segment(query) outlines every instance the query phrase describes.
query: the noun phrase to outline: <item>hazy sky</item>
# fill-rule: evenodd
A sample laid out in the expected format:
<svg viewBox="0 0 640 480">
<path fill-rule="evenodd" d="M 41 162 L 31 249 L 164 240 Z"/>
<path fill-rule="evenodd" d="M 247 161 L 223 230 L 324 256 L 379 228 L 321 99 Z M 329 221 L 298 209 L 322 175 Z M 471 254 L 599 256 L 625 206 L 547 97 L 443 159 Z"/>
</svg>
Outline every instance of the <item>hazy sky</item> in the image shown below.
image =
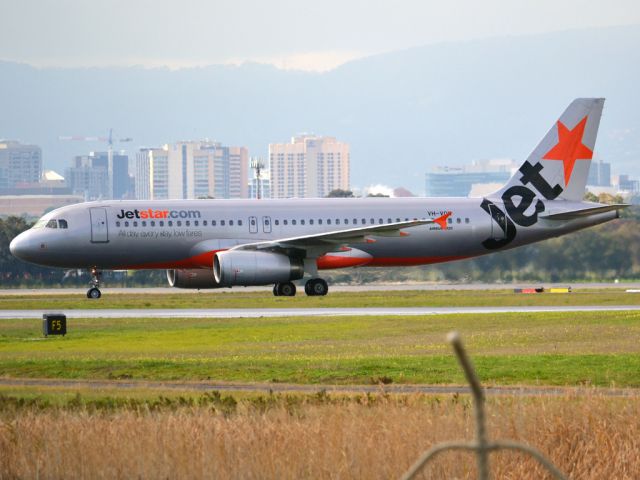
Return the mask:
<svg viewBox="0 0 640 480">
<path fill-rule="evenodd" d="M 253 61 L 271 63 L 280 67 L 322 70 L 361 56 L 443 41 L 526 34 L 598 26 L 640 24 L 640 2 L 636 0 L 395 0 L 391 1 L 371 0 L 208 0 L 0 0 L 0 59 L 23 62 L 41 66 L 119 66 L 132 65 L 181 67 L 199 65 Z"/>
</svg>

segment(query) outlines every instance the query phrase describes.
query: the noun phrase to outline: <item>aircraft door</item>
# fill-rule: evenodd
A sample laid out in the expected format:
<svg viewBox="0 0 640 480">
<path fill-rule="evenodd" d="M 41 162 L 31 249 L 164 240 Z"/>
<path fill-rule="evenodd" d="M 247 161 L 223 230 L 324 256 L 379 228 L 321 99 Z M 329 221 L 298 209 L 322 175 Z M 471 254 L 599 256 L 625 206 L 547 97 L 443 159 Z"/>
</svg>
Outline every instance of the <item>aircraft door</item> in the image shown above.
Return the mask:
<svg viewBox="0 0 640 480">
<path fill-rule="evenodd" d="M 250 233 L 254 234 L 258 232 L 258 226 L 257 217 L 253 216 L 250 216 L 249 219 L 249 229 Z"/>
<path fill-rule="evenodd" d="M 491 238 L 495 240 L 502 240 L 506 238 L 507 227 L 506 218 L 505 214 L 498 208 L 494 205 L 489 205 L 491 222 Z"/>
<path fill-rule="evenodd" d="M 105 243 L 109 242 L 108 235 L 107 213 L 105 208 L 89 208 L 91 224 L 91 243 Z"/>
<path fill-rule="evenodd" d="M 267 216 L 263 217 L 262 218 L 263 233 L 271 233 L 271 218 Z"/>
</svg>

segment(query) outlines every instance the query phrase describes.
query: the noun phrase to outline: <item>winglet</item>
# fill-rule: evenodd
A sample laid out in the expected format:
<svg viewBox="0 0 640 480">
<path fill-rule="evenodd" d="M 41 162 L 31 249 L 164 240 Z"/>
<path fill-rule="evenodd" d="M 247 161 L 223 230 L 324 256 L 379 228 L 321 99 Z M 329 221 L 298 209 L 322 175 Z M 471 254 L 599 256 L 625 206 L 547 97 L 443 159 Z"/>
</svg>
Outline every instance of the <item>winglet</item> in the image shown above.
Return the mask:
<svg viewBox="0 0 640 480">
<path fill-rule="evenodd" d="M 452 215 L 452 214 L 451 210 L 445 214 L 435 219 L 433 219 L 433 222 L 439 225 L 442 230 L 446 230 L 447 221 L 448 217 Z"/>
</svg>

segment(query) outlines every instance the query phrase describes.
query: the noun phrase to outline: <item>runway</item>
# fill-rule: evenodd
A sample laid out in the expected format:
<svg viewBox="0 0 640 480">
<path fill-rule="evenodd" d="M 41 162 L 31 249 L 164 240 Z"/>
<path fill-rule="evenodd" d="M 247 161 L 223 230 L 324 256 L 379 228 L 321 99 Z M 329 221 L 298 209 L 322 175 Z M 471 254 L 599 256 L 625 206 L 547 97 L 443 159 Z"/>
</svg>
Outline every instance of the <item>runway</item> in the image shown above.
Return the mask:
<svg viewBox="0 0 640 480">
<path fill-rule="evenodd" d="M 489 290 L 510 290 L 517 288 L 545 287 L 545 289 L 570 286 L 574 289 L 600 289 L 617 288 L 624 289 L 631 288 L 640 289 L 640 283 L 553 283 L 529 282 L 527 283 L 510 283 L 506 284 L 494 283 L 398 283 L 354 285 L 330 285 L 330 292 L 347 292 L 412 291 L 435 291 L 458 290 L 468 291 Z M 124 287 L 102 288 L 103 294 L 191 294 L 198 293 L 204 295 L 249 292 L 266 292 L 271 293 L 272 286 L 266 287 L 240 287 L 202 290 L 182 289 L 167 287 Z M 49 295 L 77 295 L 84 296 L 87 288 L 53 288 L 11 289 L 5 288 L 0 290 L 0 296 Z"/>
<path fill-rule="evenodd" d="M 528 313 L 587 312 L 640 311 L 640 305 L 616 305 L 612 306 L 516 306 L 494 307 L 407 307 L 385 308 L 380 307 L 348 308 L 297 308 L 233 309 L 79 309 L 57 310 L 53 309 L 23 310 L 0 310 L 0 319 L 31 319 L 42 318 L 43 313 L 64 313 L 69 319 L 78 318 L 140 318 L 144 317 L 163 318 L 260 318 L 312 316 L 318 317 L 327 316 L 420 316 L 466 314 Z"/>
<path fill-rule="evenodd" d="M 159 381 L 85 380 L 55 379 L 6 378 L 0 378 L 0 386 L 15 387 L 42 387 L 71 389 L 75 388 L 110 389 L 123 390 L 148 389 L 203 392 L 210 391 L 269 393 L 291 393 L 314 394 L 324 390 L 326 393 L 347 394 L 385 393 L 392 394 L 470 394 L 470 387 L 453 385 L 347 385 L 256 383 L 185 382 Z M 485 394 L 495 396 L 503 395 L 512 396 L 575 396 L 596 395 L 612 397 L 640 397 L 640 390 L 586 387 L 555 387 L 515 386 L 513 387 L 483 387 Z"/>
</svg>

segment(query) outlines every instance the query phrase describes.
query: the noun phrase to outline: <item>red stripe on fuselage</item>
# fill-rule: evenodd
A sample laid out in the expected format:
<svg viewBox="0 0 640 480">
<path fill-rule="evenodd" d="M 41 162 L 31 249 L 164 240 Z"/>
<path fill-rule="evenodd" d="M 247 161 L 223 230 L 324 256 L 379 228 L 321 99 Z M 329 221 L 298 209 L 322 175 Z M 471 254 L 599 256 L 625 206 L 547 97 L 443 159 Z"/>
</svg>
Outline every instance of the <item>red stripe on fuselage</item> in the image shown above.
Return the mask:
<svg viewBox="0 0 640 480">
<path fill-rule="evenodd" d="M 441 256 L 419 257 L 386 257 L 372 258 L 354 257 L 331 255 L 325 255 L 317 259 L 317 265 L 319 270 L 332 269 L 339 269 L 359 266 L 378 267 L 389 267 L 412 266 L 439 263 L 470 258 L 467 256 Z M 131 264 L 118 267 L 116 269 L 166 269 L 183 268 L 187 269 L 208 268 L 213 268 L 213 258 L 216 252 L 221 250 L 217 250 L 200 254 L 186 259 L 162 262 L 153 262 L 141 264 Z"/>
<path fill-rule="evenodd" d="M 134 270 L 141 269 L 168 269 L 183 268 L 187 269 L 208 268 L 213 269 L 213 258 L 215 253 L 222 250 L 213 251 L 207 252 L 186 259 L 161 262 L 154 262 L 121 266 L 117 269 L 130 269 Z"/>
</svg>

